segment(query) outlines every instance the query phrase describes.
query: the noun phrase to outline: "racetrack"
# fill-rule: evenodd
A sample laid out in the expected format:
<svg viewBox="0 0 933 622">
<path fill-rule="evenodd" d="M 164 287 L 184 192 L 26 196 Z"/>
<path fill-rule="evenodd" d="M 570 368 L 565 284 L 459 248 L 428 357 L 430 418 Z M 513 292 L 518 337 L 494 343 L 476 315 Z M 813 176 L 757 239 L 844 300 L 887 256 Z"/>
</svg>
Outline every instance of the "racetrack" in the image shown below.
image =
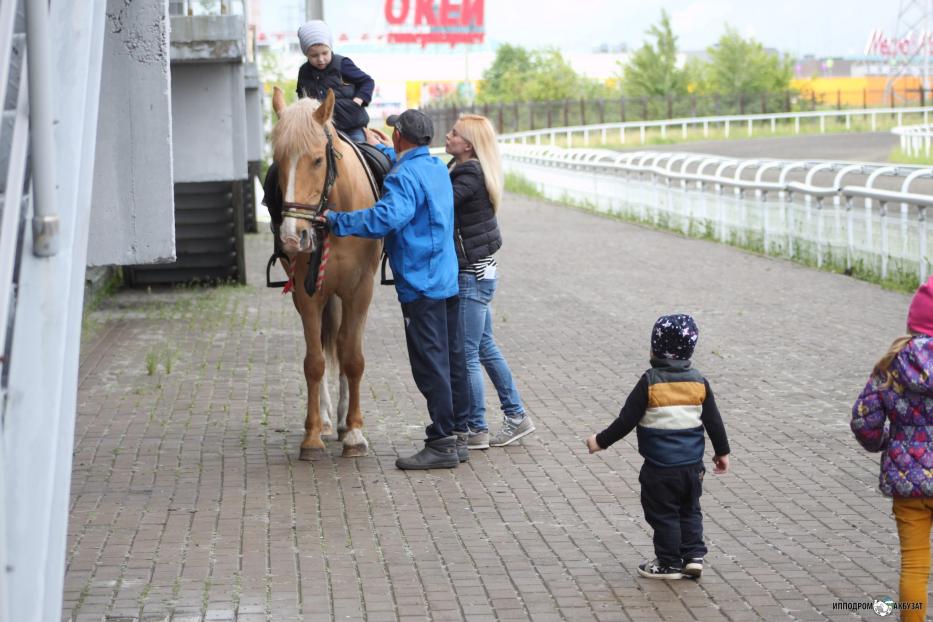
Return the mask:
<svg viewBox="0 0 933 622">
<path fill-rule="evenodd" d="M 802 159 L 837 160 L 863 162 L 888 162 L 892 151 L 898 144 L 899 138 L 888 132 L 870 132 L 865 133 L 807 135 L 692 142 L 663 145 L 635 146 L 622 151 L 650 150 L 655 151 L 705 153 L 743 159 L 749 159 L 766 157 L 770 159 Z"/>
</svg>

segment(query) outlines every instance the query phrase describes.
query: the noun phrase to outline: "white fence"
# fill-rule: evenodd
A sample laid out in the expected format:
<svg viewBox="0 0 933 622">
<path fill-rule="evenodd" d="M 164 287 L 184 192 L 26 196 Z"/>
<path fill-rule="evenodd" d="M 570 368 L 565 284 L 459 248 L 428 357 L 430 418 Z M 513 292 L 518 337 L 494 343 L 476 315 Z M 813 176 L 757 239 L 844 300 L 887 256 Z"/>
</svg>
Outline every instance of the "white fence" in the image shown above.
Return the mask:
<svg viewBox="0 0 933 622">
<path fill-rule="evenodd" d="M 827 121 L 837 119 L 843 121 L 846 130 L 851 129 L 854 120 L 867 120 L 871 131 L 878 131 L 879 119 L 887 117 L 895 119 L 898 126 L 903 126 L 905 118 L 918 120 L 927 125 L 933 107 L 904 108 L 847 109 L 822 111 L 684 118 L 666 120 L 625 122 L 552 128 L 504 134 L 499 138 L 502 142 L 515 144 L 556 145 L 562 140 L 564 147 L 589 146 L 594 143 L 604 145 L 611 139 L 625 145 L 634 140 L 641 145 L 646 144 L 648 130 L 658 129 L 662 140 L 668 139 L 668 132 L 687 140 L 691 132 L 702 131 L 704 137 L 710 137 L 710 132 L 721 128 L 726 138 L 744 131 L 744 135 L 750 137 L 757 133 L 775 133 L 786 124 L 793 123 L 794 133 L 801 133 L 801 123 L 818 124 L 820 133 L 827 132 Z"/>
<path fill-rule="evenodd" d="M 933 125 L 927 124 L 925 118 L 924 125 L 904 126 L 899 126 L 892 129 L 892 133 L 900 137 L 900 146 L 902 151 L 909 156 L 914 157 L 923 156 L 929 158 L 931 153 L 931 141 L 933 141 Z"/>
<path fill-rule="evenodd" d="M 813 161 L 744 160 L 690 153 L 633 152 L 620 154 L 612 151 L 502 144 L 504 169 L 528 180 L 543 196 L 698 236 L 749 247 L 769 255 L 780 255 L 820 266 L 876 275 L 884 279 L 924 280 L 928 273 L 926 208 L 933 204 L 933 196 L 920 190 L 925 178 L 933 178 L 933 168 L 863 163 Z"/>
</svg>

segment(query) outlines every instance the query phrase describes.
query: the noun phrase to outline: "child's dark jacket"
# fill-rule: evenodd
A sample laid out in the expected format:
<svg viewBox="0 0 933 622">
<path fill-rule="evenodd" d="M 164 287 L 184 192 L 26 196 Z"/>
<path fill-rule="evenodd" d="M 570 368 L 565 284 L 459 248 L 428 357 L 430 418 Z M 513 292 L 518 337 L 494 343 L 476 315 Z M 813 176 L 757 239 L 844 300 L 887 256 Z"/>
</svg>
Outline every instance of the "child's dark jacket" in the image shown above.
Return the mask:
<svg viewBox="0 0 933 622">
<path fill-rule="evenodd" d="M 299 98 L 310 97 L 322 102 L 326 97 L 328 89 L 333 89 L 335 96 L 334 123 L 339 130 L 348 131 L 367 126 L 370 118 L 364 107 L 369 104 L 372 98 L 375 84 L 372 78 L 356 66 L 351 59 L 333 53 L 331 62 L 321 71 L 307 62 L 300 67 L 297 82 L 297 93 Z M 363 102 L 363 106 L 358 105 L 352 100 L 358 96 Z"/>
<path fill-rule="evenodd" d="M 710 386 L 700 372 L 692 368 L 689 360 L 672 360 L 651 358 L 652 367 L 644 373 L 628 397 L 617 419 L 605 430 L 596 436 L 597 445 L 607 448 L 637 427 L 639 453 L 652 465 L 662 467 L 686 466 L 702 462 L 705 445 L 704 429 L 709 436 L 717 456 L 730 453 L 727 435 Z"/>
</svg>

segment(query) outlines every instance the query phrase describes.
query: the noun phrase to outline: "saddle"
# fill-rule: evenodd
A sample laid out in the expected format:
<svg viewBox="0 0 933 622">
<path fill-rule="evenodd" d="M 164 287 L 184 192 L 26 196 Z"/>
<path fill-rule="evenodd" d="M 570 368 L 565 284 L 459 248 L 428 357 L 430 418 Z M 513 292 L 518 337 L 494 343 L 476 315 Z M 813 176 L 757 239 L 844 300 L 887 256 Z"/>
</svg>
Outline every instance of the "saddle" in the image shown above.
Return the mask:
<svg viewBox="0 0 933 622">
<path fill-rule="evenodd" d="M 290 267 L 286 267 L 289 261 L 281 246 L 279 235 L 279 227 L 282 221 L 282 214 L 284 199 L 278 184 L 277 172 L 273 164 L 270 168 L 263 185 L 265 197 L 263 201 L 266 205 L 272 218 L 271 226 L 274 240 L 274 250 L 267 263 L 266 276 L 267 287 L 274 288 L 286 286 L 289 281 L 271 281 L 271 270 L 277 260 L 281 261 L 283 269 L 290 273 Z M 337 135 L 343 142 L 349 145 L 366 172 L 372 190 L 376 199 L 382 196 L 384 179 L 391 169 L 391 161 L 382 151 L 367 143 L 356 143 L 338 129 Z M 321 262 L 321 248 L 320 244 L 309 260 L 308 282 L 304 284 L 310 296 L 314 293 L 313 281 Z M 382 267 L 382 284 L 393 283 L 385 278 L 385 266 L 387 258 L 383 250 Z"/>
</svg>

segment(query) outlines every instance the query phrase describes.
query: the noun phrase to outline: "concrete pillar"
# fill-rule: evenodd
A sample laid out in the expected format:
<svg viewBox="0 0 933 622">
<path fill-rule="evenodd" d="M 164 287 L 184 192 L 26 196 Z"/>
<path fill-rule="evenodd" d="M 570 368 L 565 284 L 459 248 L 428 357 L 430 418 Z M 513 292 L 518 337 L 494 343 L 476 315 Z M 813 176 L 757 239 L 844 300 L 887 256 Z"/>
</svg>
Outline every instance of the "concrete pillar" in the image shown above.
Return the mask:
<svg viewBox="0 0 933 622">
<path fill-rule="evenodd" d="M 87 265 L 118 265 L 173 261 L 175 257 L 172 162 L 172 139 L 169 64 L 169 44 L 167 0 L 138 0 L 130 4 L 120 0 L 107 0 L 107 16 L 104 44 L 91 219 Z"/>
</svg>

